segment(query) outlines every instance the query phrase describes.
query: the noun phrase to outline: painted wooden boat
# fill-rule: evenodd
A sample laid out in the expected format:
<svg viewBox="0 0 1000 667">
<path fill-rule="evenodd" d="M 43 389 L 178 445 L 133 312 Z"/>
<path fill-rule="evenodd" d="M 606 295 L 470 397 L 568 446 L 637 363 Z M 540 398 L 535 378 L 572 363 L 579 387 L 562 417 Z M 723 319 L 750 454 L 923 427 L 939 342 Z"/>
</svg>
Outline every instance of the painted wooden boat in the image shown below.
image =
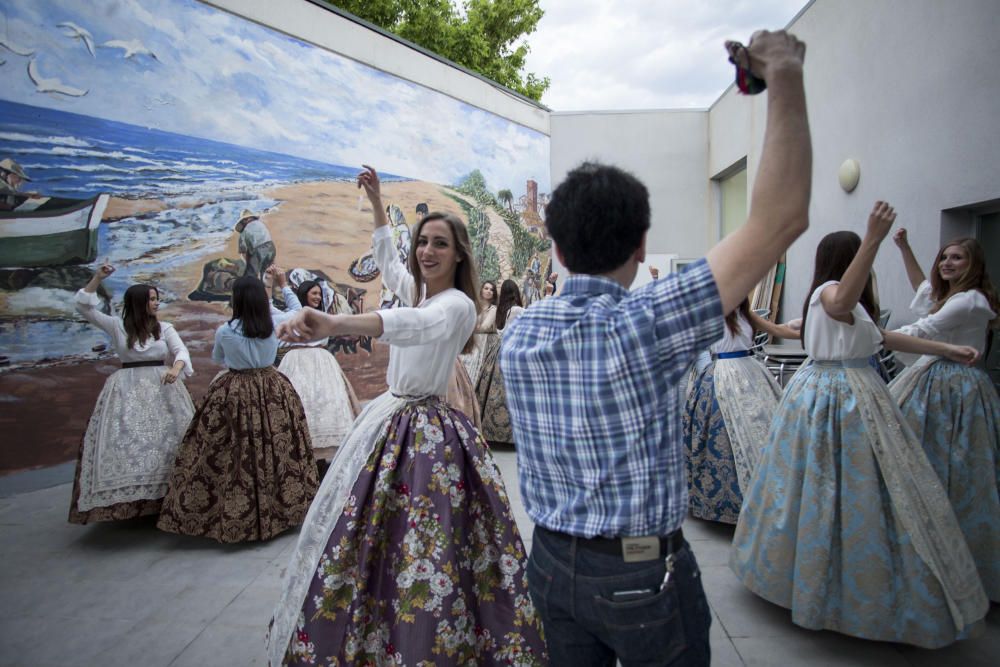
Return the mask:
<svg viewBox="0 0 1000 667">
<path fill-rule="evenodd" d="M 109 194 L 102 194 L 89 199 L 47 198 L 29 199 L 12 211 L 0 211 L 0 267 L 31 267 L 89 263 L 96 259 L 98 226 L 109 200 Z"/>
</svg>

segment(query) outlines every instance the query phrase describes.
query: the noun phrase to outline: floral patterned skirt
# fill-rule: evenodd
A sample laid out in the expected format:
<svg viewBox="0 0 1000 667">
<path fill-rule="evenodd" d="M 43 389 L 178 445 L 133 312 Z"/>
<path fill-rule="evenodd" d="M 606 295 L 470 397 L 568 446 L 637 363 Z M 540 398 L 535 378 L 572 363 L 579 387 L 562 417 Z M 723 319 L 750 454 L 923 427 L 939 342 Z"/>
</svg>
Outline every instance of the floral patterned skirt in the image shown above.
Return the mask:
<svg viewBox="0 0 1000 667">
<path fill-rule="evenodd" d="M 404 403 L 381 429 L 343 504 L 319 558 L 284 656 L 284 664 L 293 665 L 512 665 L 544 665 L 547 659 L 539 621 L 527 591 L 525 551 L 513 518 L 501 476 L 486 446 L 467 417 L 433 398 Z M 322 507 L 339 483 L 333 474 L 325 480 L 316 504 Z M 299 543 L 300 551 L 312 530 L 312 511 Z M 340 457 L 332 463 L 331 473 L 339 472 L 348 456 Z M 270 640 L 284 647 L 283 638 L 272 636 Z M 357 420 L 362 425 L 371 409 Z M 297 560 L 293 555 L 292 577 Z"/>
<path fill-rule="evenodd" d="M 1000 602 L 1000 400 L 985 371 L 938 359 L 928 364 L 918 363 L 899 376 L 890 386 L 893 396 L 899 403 L 902 414 L 919 439 L 929 460 L 943 483 L 977 564 L 983 582 L 990 599 Z"/>
<path fill-rule="evenodd" d="M 200 404 L 181 445 L 157 526 L 165 531 L 212 538 L 227 543 L 269 539 L 302 522 L 318 487 L 317 469 L 301 401 L 287 378 L 272 367 L 223 373 L 214 380 Z"/>
<path fill-rule="evenodd" d="M 881 378 L 861 360 L 864 367 L 838 368 L 815 362 L 799 370 L 787 386 L 770 430 L 770 440 L 746 496 L 734 536 L 729 566 L 752 592 L 792 611 L 792 622 L 810 629 L 828 629 L 867 639 L 907 643 L 935 649 L 972 634 L 990 606 L 959 526 L 942 487 L 912 432 L 904 423 Z"/>
<path fill-rule="evenodd" d="M 506 402 L 506 392 L 499 362 L 501 338 L 498 336 L 489 341 L 484 356 L 478 381 L 476 387 L 476 395 L 482 414 L 482 430 L 483 437 L 489 442 L 514 444 L 514 438 L 510 415 Z"/>
</svg>

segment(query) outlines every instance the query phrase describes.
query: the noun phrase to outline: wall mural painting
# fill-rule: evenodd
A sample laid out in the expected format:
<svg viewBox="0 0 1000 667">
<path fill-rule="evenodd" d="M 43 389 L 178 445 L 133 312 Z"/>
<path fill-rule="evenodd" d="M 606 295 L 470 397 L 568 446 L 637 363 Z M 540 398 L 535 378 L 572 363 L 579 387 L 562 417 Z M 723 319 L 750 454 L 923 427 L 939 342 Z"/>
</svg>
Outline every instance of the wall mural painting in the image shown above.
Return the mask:
<svg viewBox="0 0 1000 667">
<path fill-rule="evenodd" d="M 196 400 L 217 370 L 210 360 L 213 331 L 227 317 L 231 281 L 245 273 L 261 274 L 272 261 L 285 270 L 292 284 L 314 277 L 324 282 L 324 307 L 332 312 L 357 312 L 392 305 L 370 257 L 371 211 L 352 180 L 363 162 L 375 165 L 383 175 L 383 192 L 400 244 L 423 209 L 453 212 L 467 222 L 482 277 L 491 279 L 513 278 L 535 297 L 550 259 L 542 218 L 548 184 L 548 137 L 452 98 L 192 0 L 165 0 L 154 5 L 136 0 L 10 0 L 0 8 L 0 318 L 0 425 L 18 444 L 0 447 L 0 471 L 49 464 L 72 458 L 101 383 L 117 367 L 103 334 L 77 318 L 71 299 L 101 261 L 119 268 L 105 283 L 105 308 L 116 313 L 126 286 L 139 281 L 157 285 L 165 303 L 160 318 L 174 322 L 191 350 L 199 373 L 187 383 Z M 362 399 L 383 391 L 388 348 L 370 340 L 341 338 L 329 344 Z"/>
</svg>

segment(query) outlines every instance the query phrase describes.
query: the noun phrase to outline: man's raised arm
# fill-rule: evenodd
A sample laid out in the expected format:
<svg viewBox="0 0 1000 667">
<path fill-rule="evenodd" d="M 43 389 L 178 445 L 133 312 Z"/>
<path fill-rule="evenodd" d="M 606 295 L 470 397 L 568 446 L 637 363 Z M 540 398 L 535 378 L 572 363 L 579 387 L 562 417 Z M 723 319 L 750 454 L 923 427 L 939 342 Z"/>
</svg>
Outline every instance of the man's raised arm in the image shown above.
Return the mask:
<svg viewBox="0 0 1000 667">
<path fill-rule="evenodd" d="M 807 229 L 812 169 L 812 155 L 803 80 L 804 44 L 785 31 L 771 32 L 761 31 L 754 35 L 748 47 L 738 53 L 752 73 L 765 80 L 767 87 L 767 115 L 764 145 L 752 193 L 747 223 L 725 238 L 708 252 L 707 259 L 720 293 L 724 314 L 732 311 L 764 276 L 796 238 Z"/>
</svg>

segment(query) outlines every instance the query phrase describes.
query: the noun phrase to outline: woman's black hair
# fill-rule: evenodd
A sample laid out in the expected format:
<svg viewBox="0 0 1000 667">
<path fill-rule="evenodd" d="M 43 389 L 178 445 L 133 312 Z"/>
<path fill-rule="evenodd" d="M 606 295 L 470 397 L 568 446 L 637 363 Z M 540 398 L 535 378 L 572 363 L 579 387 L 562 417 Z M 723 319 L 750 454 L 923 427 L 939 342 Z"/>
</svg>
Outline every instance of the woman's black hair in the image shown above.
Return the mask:
<svg viewBox="0 0 1000 667">
<path fill-rule="evenodd" d="M 829 234 L 822 239 L 817 247 L 813 280 L 804 302 L 802 314 L 801 338 L 804 349 L 806 324 L 810 300 L 814 291 L 821 285 L 830 281 L 840 281 L 861 247 L 861 239 L 856 233 L 849 231 L 840 231 Z M 874 293 L 871 275 L 869 274 L 859 302 L 873 321 L 877 322 L 879 309 Z"/>
<path fill-rule="evenodd" d="M 155 341 L 160 339 L 161 329 L 157 317 L 148 313 L 148 307 L 150 291 L 155 291 L 159 297 L 158 289 L 149 284 L 135 284 L 126 289 L 123 300 L 123 324 L 126 334 L 126 343 L 128 348 L 135 349 L 136 344 L 141 344 L 152 337 Z"/>
<path fill-rule="evenodd" d="M 275 332 L 270 312 L 270 306 L 267 291 L 262 281 L 254 276 L 244 276 L 233 282 L 232 301 L 232 311 L 233 317 L 228 321 L 240 320 L 242 327 L 242 335 L 248 338 L 267 339 Z"/>
<path fill-rule="evenodd" d="M 513 280 L 507 279 L 502 283 L 500 291 L 499 301 L 496 314 L 496 325 L 498 329 L 504 329 L 510 309 L 514 306 L 523 306 L 520 290 L 517 285 Z"/>
<path fill-rule="evenodd" d="M 749 313 L 750 309 L 749 298 L 745 298 L 738 307 L 728 314 L 725 318 L 726 327 L 734 337 L 740 333 L 739 318 L 740 315 L 749 322 Z"/>
<path fill-rule="evenodd" d="M 308 294 L 314 287 L 321 287 L 319 282 L 315 280 L 306 280 L 301 283 L 296 290 L 296 295 L 302 307 L 307 307 Z M 322 298 L 321 300 L 321 306 L 322 304 Z"/>
</svg>

